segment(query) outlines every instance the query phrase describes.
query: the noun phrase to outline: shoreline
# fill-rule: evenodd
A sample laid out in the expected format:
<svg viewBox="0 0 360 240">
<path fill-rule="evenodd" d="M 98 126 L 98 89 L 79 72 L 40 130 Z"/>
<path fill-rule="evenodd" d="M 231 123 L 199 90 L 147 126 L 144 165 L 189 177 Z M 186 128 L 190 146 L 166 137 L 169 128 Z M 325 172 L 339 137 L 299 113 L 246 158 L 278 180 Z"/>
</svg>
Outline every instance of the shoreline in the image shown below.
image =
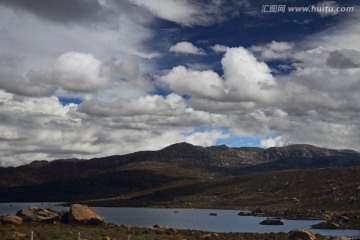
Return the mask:
<svg viewBox="0 0 360 240">
<path fill-rule="evenodd" d="M 220 232 L 208 230 L 200 230 L 184 229 L 155 225 L 151 227 L 137 227 L 120 224 L 116 224 L 104 222 L 104 218 L 97 214 L 95 211 L 84 205 L 77 204 L 73 204 L 68 211 L 56 211 L 49 208 L 42 209 L 34 206 L 19 210 L 15 215 L 5 215 L 0 217 L 0 237 L 7 240 L 26 239 L 33 235 L 33 240 L 52 240 L 75 239 L 98 240 L 133 239 L 131 240 L 181 240 L 210 239 L 229 240 L 233 239 L 242 240 L 252 239 L 257 240 L 283 240 L 294 239 L 289 236 L 296 234 L 314 236 L 308 239 L 331 240 L 337 238 L 313 233 L 311 229 L 288 229 L 284 232 L 253 233 L 244 231 L 240 232 Z M 216 211 L 214 214 L 210 216 L 217 216 Z M 303 240 L 309 238 L 299 238 Z"/>
<path fill-rule="evenodd" d="M 178 209 L 206 209 L 214 212 L 224 210 L 239 211 L 237 215 L 242 216 L 251 216 L 258 217 L 277 218 L 287 220 L 318 220 L 323 222 L 313 225 L 313 229 L 334 230 L 360 230 L 360 211 L 333 211 L 321 209 L 322 210 L 304 209 L 275 209 L 269 210 L 265 208 L 258 208 L 251 210 L 242 210 L 231 208 L 200 208 L 192 206 L 162 206 L 156 205 L 154 206 L 124 206 L 118 208 L 132 208 L 163 209 L 174 209 L 175 211 Z M 7 204 L 12 207 L 16 207 L 16 204 L 27 204 L 32 205 L 36 204 L 40 207 L 44 205 L 51 204 L 58 207 L 67 207 L 71 205 L 71 203 L 53 202 L 40 202 L 18 203 L 0 203 L 1 204 Z M 94 206 L 86 203 L 87 206 L 94 207 L 98 207 L 111 208 L 115 206 Z M 79 203 L 84 204 L 84 201 Z"/>
<path fill-rule="evenodd" d="M 109 223 L 105 223 L 95 226 L 87 226 L 64 224 L 26 223 L 20 225 L 12 225 L 11 227 L 7 225 L 0 225 L 0 236 L 2 236 L 6 239 L 15 239 L 23 237 L 24 238 L 28 238 L 33 231 L 34 236 L 34 240 L 40 239 L 43 240 L 52 240 L 75 239 L 80 232 L 82 239 L 93 240 L 105 239 L 103 240 L 128 239 L 129 236 L 131 240 L 148 240 L 165 239 L 178 240 L 183 239 L 192 240 L 199 239 L 240 240 L 252 239 L 257 240 L 269 240 L 273 239 L 282 240 L 287 240 L 289 233 L 279 232 L 281 233 L 233 233 L 235 232 L 223 233 L 193 230 L 187 230 L 156 226 L 149 228 L 144 228 L 113 224 Z M 335 239 L 335 237 L 327 237 L 315 234 L 318 240 L 329 239 Z"/>
</svg>

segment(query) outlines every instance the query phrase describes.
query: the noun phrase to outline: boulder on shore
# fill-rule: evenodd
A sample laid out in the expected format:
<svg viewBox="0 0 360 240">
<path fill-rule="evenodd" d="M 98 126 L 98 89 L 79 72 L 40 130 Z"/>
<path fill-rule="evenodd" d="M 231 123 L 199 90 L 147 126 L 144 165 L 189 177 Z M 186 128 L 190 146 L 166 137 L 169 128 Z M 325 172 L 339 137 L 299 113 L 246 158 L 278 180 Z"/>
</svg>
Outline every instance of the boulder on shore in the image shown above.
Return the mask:
<svg viewBox="0 0 360 240">
<path fill-rule="evenodd" d="M 15 215 L 3 215 L 5 216 L 0 216 L 0 224 L 12 224 L 19 225 L 23 223 L 23 219 L 22 218 Z"/>
<path fill-rule="evenodd" d="M 60 222 L 61 218 L 60 213 L 59 213 L 55 211 L 44 209 L 34 206 L 27 208 L 21 210 L 16 213 L 16 217 L 17 216 L 22 218 L 24 222 L 32 222 L 49 223 Z"/>
<path fill-rule="evenodd" d="M 288 240 L 315 240 L 317 239 L 315 235 L 309 231 L 305 229 L 301 228 L 299 229 L 294 230 L 290 232 L 289 231 Z"/>
<path fill-rule="evenodd" d="M 100 224 L 104 222 L 104 219 L 87 206 L 79 204 L 74 204 L 70 206 L 69 217 L 68 215 L 68 220 L 70 224 L 90 225 L 96 225 Z"/>
</svg>

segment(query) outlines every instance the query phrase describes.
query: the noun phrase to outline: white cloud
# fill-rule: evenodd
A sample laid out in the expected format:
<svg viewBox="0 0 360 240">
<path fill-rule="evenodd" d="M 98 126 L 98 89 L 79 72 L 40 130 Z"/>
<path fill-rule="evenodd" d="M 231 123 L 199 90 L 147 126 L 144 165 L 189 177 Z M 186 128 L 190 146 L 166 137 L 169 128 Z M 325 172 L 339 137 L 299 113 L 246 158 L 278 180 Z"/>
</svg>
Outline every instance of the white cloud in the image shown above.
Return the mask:
<svg viewBox="0 0 360 240">
<path fill-rule="evenodd" d="M 104 75 L 102 67 L 102 63 L 91 54 L 86 54 L 74 52 L 69 52 L 64 54 L 63 54 L 57 59 L 52 68 L 52 78 L 61 86 L 66 90 L 74 92 L 95 92 L 106 87 L 106 86 L 109 81 L 108 77 Z"/>
<path fill-rule="evenodd" d="M 359 84 L 359 47 L 355 39 L 359 37 L 358 15 L 354 15 L 348 20 L 318 34 L 313 35 L 298 43 L 299 48 L 310 50 L 305 51 L 297 51 L 293 48 L 291 58 L 296 61 L 292 65 L 295 69 L 290 75 L 281 77 L 277 82 L 282 82 L 280 93 L 283 101 L 275 101 L 276 106 L 282 108 L 287 114 L 280 118 L 269 114 L 270 106 L 263 107 L 265 113 L 263 118 L 257 118 L 272 130 L 270 134 L 281 135 L 277 138 L 263 139 L 262 144 L 267 146 L 274 145 L 281 145 L 284 139 L 293 143 L 303 143 L 332 148 L 347 148 L 359 150 L 356 144 L 360 143 L 358 121 L 359 101 L 358 92 L 360 88 Z"/>
<path fill-rule="evenodd" d="M 196 71 L 188 69 L 182 66 L 179 66 L 172 69 L 169 73 L 165 75 L 160 77 L 158 81 L 161 85 L 168 86 L 172 90 L 178 93 L 183 95 L 187 94 L 193 96 L 197 96 L 201 98 L 221 99 L 225 95 L 224 84 L 223 79 L 216 73 L 210 70 L 206 71 Z"/>
<path fill-rule="evenodd" d="M 323 96 L 329 99 L 326 101 L 322 101 L 323 106 L 329 108 L 339 110 L 353 107 L 355 105 L 352 101 L 360 88 L 360 85 L 358 79 L 358 75 L 360 72 L 360 67 L 359 63 L 360 59 L 360 52 L 353 50 L 339 50 L 333 51 L 322 48 L 318 48 L 314 50 L 295 53 L 293 58 L 300 62 L 295 65 L 297 69 L 289 76 L 293 81 L 317 92 L 319 97 Z M 314 107 L 318 105 L 315 103 Z"/>
<path fill-rule="evenodd" d="M 147 51 L 143 43 L 154 35 L 147 25 L 154 18 L 126 1 L 102 1 L 99 7 L 97 1 L 76 1 L 69 5 L 67 1 L 54 4 L 45 4 L 40 7 L 35 3 L 29 6 L 20 2 L 1 2 L 0 13 L 0 89 L 20 95 L 41 97 L 54 95 L 72 96 L 90 99 L 95 94 L 105 97 L 105 93 L 111 94 L 113 98 L 116 94 L 129 98 L 136 97 L 154 89 L 153 86 L 145 76 L 143 71 L 153 69 L 152 63 L 148 60 L 159 55 L 155 52 Z M 114 57 L 121 59 L 120 63 L 114 60 L 114 68 L 107 64 Z M 75 65 L 66 65 L 71 59 L 76 60 Z M 71 95 L 66 89 L 72 91 Z M 82 65 L 87 61 L 87 66 Z"/>
<path fill-rule="evenodd" d="M 138 6 L 143 7 L 149 10 L 154 15 L 167 20 L 179 23 L 186 25 L 192 25 L 194 22 L 193 18 L 195 14 L 197 14 L 198 10 L 196 6 L 191 4 L 186 1 L 170 0 L 130 0 L 130 2 Z"/>
<path fill-rule="evenodd" d="M 216 52 L 227 52 L 225 51 L 229 48 L 226 46 L 217 44 L 213 46 L 211 46 L 211 49 Z"/>
<path fill-rule="evenodd" d="M 261 59 L 265 60 L 280 59 L 286 59 L 291 57 L 291 51 L 294 47 L 294 44 L 289 42 L 282 42 L 272 41 L 272 42 L 265 45 L 256 45 L 251 47 L 250 50 L 255 53 L 259 54 Z"/>
<path fill-rule="evenodd" d="M 360 14 L 355 13 L 350 15 L 347 19 L 323 31 L 305 38 L 301 43 L 306 49 L 317 49 L 320 45 L 323 49 L 332 50 L 340 50 L 346 48 L 346 49 L 360 51 L 360 45 L 358 44 L 358 40 L 360 37 Z"/>
<path fill-rule="evenodd" d="M 25 11 L 20 11 L 16 8 L 0 7 L 0 13 L 2 20 L 0 23 L 0 29 L 2 29 L 2 34 L 0 34 L 0 52 L 7 53 L 27 58 L 28 63 L 33 68 L 45 68 L 49 62 L 53 62 L 54 58 L 64 53 L 73 51 L 78 52 L 91 53 L 103 62 L 111 57 L 115 56 L 119 58 L 130 56 L 136 56 L 140 58 L 151 58 L 157 54 L 144 50 L 142 42 L 153 35 L 152 31 L 142 24 L 151 21 L 151 17 L 147 17 L 142 12 L 135 9 L 129 10 L 127 6 L 117 8 L 111 5 L 111 1 L 107 1 L 99 10 L 98 16 L 91 16 L 89 21 L 74 22 L 63 25 L 58 22 L 51 22 Z M 64 12 L 63 20 L 68 19 L 68 14 Z M 42 9 L 45 11 L 51 11 L 51 9 Z M 73 5 L 68 7 L 72 9 Z"/>
<path fill-rule="evenodd" d="M 170 53 L 171 52 L 183 54 L 204 55 L 205 54 L 206 54 L 204 50 L 200 48 L 196 47 L 196 46 L 189 42 L 183 41 L 184 42 L 179 42 L 169 48 Z"/>
<path fill-rule="evenodd" d="M 276 59 L 291 58 L 294 62 L 291 67 L 293 71 L 288 75 L 281 76 L 276 79 L 272 76 L 268 67 L 265 63 L 260 62 L 244 48 L 228 48 L 222 60 L 224 75 L 220 76 L 212 70 L 196 71 L 179 66 L 162 76 L 158 81 L 179 94 L 192 96 L 187 104 L 196 110 L 222 114 L 222 120 L 217 122 L 218 126 L 228 127 L 235 136 L 249 136 L 274 135 L 278 137 L 267 137 L 260 139 L 262 147 L 280 146 L 292 143 L 305 143 L 332 148 L 342 148 L 359 149 L 357 145 L 360 141 L 358 134 L 360 130 L 357 125 L 358 114 L 360 103 L 358 78 L 359 72 L 359 52 L 355 49 L 334 49 L 331 45 L 305 51 L 296 51 L 294 44 L 285 42 L 272 42 L 265 46 L 276 54 L 264 55 L 259 58 Z M 264 45 L 251 48 L 258 52 L 265 50 Z M 323 34 L 319 37 L 311 40 L 325 39 Z M 303 48 L 307 45 L 302 42 L 299 47 Z M 336 35 L 326 41 L 331 42 Z"/>
<path fill-rule="evenodd" d="M 224 78 L 220 77 L 218 74 L 211 70 L 203 71 L 196 71 L 188 69 L 182 66 L 175 67 L 167 74 L 159 78 L 158 82 L 163 85 L 167 86 L 172 90 L 181 94 L 191 95 L 193 97 L 204 98 L 223 101 L 268 101 L 272 96 L 273 89 L 276 85 L 276 81 L 272 76 L 268 67 L 265 63 L 257 61 L 255 57 L 246 49 L 241 47 L 237 48 L 228 48 L 222 60 L 222 64 L 224 71 Z"/>
<path fill-rule="evenodd" d="M 130 116 L 143 115 L 166 116 L 180 116 L 185 114 L 186 105 L 184 101 L 181 97 L 174 94 L 170 94 L 165 98 L 157 95 L 140 97 L 138 99 L 126 100 L 117 100 L 109 102 L 94 99 L 86 101 L 79 106 L 79 111 L 92 115 L 101 116 Z"/>
<path fill-rule="evenodd" d="M 9 55 L 4 55 L 0 56 L 0 88 L 12 93 L 25 96 L 40 97 L 49 96 L 62 91 L 74 93 L 94 93 L 103 90 L 109 92 L 105 88 L 109 86 L 110 80 L 122 81 L 126 81 L 130 92 L 137 88 L 141 90 L 153 90 L 152 84 L 140 73 L 138 64 L 134 61 L 131 61 L 126 59 L 118 64 L 115 59 L 108 60 L 105 64 L 91 54 L 74 52 L 69 52 L 61 55 L 51 64 L 45 69 L 37 70 L 31 69 L 27 70 L 23 59 L 14 57 Z M 111 87 L 115 88 L 120 84 L 112 84 Z M 122 84 L 123 88 L 127 84 Z"/>
<path fill-rule="evenodd" d="M 278 136 L 273 138 L 269 138 L 261 139 L 260 141 L 260 145 L 262 148 L 279 147 L 285 146 L 290 144 L 284 140 L 282 136 Z"/>
<path fill-rule="evenodd" d="M 213 131 L 199 132 L 195 132 L 189 136 L 186 137 L 186 142 L 190 143 L 194 145 L 211 146 L 215 145 L 217 141 L 221 139 L 225 139 L 230 137 L 230 134 L 225 134 L 218 130 L 211 130 Z"/>
<path fill-rule="evenodd" d="M 151 96 L 140 98 L 136 101 L 123 101 L 124 109 L 110 109 L 112 103 L 107 110 L 115 113 L 106 112 L 106 116 L 100 117 L 79 112 L 79 105 L 71 104 L 63 107 L 56 97 L 36 98 L 25 97 L 16 99 L 12 94 L 0 91 L 0 103 L 1 107 L 0 116 L 2 123 L 0 127 L 0 154 L 1 158 L 0 165 L 12 166 L 27 163 L 34 160 L 44 159 L 49 160 L 63 158 L 88 158 L 119 154 L 124 154 L 142 150 L 156 150 L 174 143 L 187 141 L 200 145 L 210 145 L 215 143 L 218 139 L 225 138 L 226 134 L 214 130 L 201 133 L 194 132 L 194 127 L 203 124 L 211 124 L 219 117 L 205 112 L 199 112 L 185 106 L 184 100 L 180 96 L 170 95 L 165 98 L 158 96 Z M 122 102 L 117 102 L 119 107 Z"/>
<path fill-rule="evenodd" d="M 49 79 L 48 72 L 30 69 L 25 69 L 24 64 L 24 60 L 21 58 L 9 55 L 0 55 L 0 88 L 5 90 L 19 95 L 34 96 L 50 96 L 55 92 L 57 88 L 54 82 Z"/>
<path fill-rule="evenodd" d="M 262 62 L 258 62 L 256 58 L 247 50 L 244 48 L 241 47 L 237 48 L 231 48 L 227 50 L 221 62 L 224 70 L 224 78 L 226 82 L 226 87 L 228 91 L 228 95 L 234 100 L 251 101 L 269 101 L 273 96 L 273 90 L 277 83 L 266 63 Z"/>
<path fill-rule="evenodd" d="M 221 22 L 227 19 L 238 15 L 241 9 L 245 5 L 249 5 L 247 1 L 231 1 L 231 2 L 231 6 L 226 6 L 230 1 L 212 0 L 204 2 L 200 1 L 178 0 L 129 0 L 130 2 L 151 12 L 154 16 L 186 26 L 192 27 L 198 25 L 203 26 L 207 26 L 217 22 Z"/>
<path fill-rule="evenodd" d="M 121 84 L 122 86 L 127 88 L 129 92 L 138 90 L 146 91 L 150 91 L 154 90 L 154 86 L 149 80 L 145 78 L 144 74 L 141 71 L 139 62 L 134 59 L 126 58 L 119 62 L 114 57 L 109 60 L 105 62 L 103 68 L 105 72 L 105 75 L 111 79 L 115 79 L 124 81 L 128 84 Z M 112 85 L 110 88 L 116 88 L 116 91 L 124 92 Z M 112 91 L 114 90 L 109 90 Z"/>
</svg>

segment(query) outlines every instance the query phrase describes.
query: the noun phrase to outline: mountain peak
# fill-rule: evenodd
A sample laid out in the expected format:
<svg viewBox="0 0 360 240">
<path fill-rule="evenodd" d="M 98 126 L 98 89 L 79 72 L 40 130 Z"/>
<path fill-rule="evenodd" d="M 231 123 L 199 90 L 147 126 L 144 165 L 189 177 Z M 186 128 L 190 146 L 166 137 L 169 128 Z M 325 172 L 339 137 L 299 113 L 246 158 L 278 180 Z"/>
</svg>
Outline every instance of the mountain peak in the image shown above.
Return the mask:
<svg viewBox="0 0 360 240">
<path fill-rule="evenodd" d="M 197 148 L 203 148 L 200 146 L 195 146 L 189 143 L 185 142 L 179 142 L 181 143 L 176 143 L 168 146 L 162 149 L 163 150 L 174 149 L 178 150 L 182 149 Z"/>
<path fill-rule="evenodd" d="M 213 150 L 223 150 L 225 151 L 230 149 L 227 145 L 223 144 L 214 146 L 206 147 L 206 149 Z"/>
</svg>

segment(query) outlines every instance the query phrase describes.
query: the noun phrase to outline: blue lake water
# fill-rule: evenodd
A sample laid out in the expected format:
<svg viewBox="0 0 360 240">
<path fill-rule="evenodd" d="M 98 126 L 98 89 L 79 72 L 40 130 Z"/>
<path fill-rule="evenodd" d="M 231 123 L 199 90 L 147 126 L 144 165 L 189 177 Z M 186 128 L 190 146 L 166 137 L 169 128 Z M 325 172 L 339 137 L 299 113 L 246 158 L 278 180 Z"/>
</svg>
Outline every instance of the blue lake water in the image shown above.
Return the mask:
<svg viewBox="0 0 360 240">
<path fill-rule="evenodd" d="M 265 219 L 264 217 L 238 216 L 238 210 L 193 209 L 138 208 L 121 208 L 93 207 L 92 209 L 104 218 L 106 222 L 141 227 L 150 227 L 156 224 L 163 226 L 173 227 L 179 229 L 185 229 L 200 230 L 214 232 L 245 232 L 258 233 L 281 232 L 288 232 L 297 228 L 303 228 L 310 229 L 313 224 L 320 222 L 311 220 L 283 220 L 284 225 L 278 226 L 273 226 L 261 225 L 258 223 Z M 19 210 L 31 206 L 38 206 L 42 208 L 50 208 L 56 210 L 66 210 L 69 208 L 60 206 L 56 203 L 0 203 L 0 215 L 7 214 L 14 214 Z M 360 230 L 321 230 L 311 229 L 312 233 L 318 233 L 327 236 L 335 236 L 360 237 Z M 217 213 L 217 216 L 209 216 L 210 213 Z"/>
</svg>

